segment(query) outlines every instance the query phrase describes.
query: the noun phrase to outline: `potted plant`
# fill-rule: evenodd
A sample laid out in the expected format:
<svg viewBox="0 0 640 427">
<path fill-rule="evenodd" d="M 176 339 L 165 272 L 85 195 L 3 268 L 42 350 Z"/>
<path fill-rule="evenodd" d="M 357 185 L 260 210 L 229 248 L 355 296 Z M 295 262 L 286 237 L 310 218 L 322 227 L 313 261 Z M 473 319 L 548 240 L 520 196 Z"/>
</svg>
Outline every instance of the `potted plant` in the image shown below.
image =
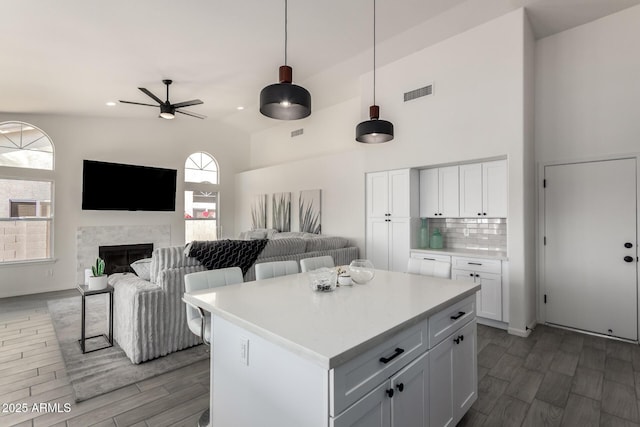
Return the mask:
<svg viewBox="0 0 640 427">
<path fill-rule="evenodd" d="M 92 275 L 88 279 L 88 286 L 90 290 L 94 290 L 103 289 L 107 287 L 108 281 L 108 276 L 104 272 L 105 268 L 105 264 L 104 260 L 99 257 L 96 260 L 96 264 L 92 268 Z"/>
</svg>

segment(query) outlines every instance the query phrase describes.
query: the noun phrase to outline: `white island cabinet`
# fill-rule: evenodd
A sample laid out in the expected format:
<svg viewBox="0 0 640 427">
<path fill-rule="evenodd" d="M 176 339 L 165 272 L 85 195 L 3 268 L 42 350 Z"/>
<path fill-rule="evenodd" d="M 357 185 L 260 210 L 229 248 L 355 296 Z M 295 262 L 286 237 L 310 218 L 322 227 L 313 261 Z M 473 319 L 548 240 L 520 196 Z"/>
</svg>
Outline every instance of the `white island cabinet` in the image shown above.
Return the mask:
<svg viewBox="0 0 640 427">
<path fill-rule="evenodd" d="M 476 284 L 387 271 L 376 270 L 375 278 L 367 284 L 341 287 L 330 293 L 318 293 L 311 290 L 305 273 L 223 287 L 185 295 L 186 300 L 212 313 L 211 382 L 211 421 L 215 427 L 249 427 L 258 426 L 298 427 L 392 426 L 399 427 L 455 425 L 477 397 L 475 294 L 480 286 Z"/>
</svg>

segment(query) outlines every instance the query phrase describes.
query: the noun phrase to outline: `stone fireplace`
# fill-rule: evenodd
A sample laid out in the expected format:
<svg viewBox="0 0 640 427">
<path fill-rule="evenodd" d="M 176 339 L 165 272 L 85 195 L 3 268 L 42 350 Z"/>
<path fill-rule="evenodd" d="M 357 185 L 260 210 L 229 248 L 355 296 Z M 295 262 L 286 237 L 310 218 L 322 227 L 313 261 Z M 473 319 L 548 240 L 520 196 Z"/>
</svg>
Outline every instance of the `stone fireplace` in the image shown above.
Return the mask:
<svg viewBox="0 0 640 427">
<path fill-rule="evenodd" d="M 78 227 L 77 232 L 77 260 L 76 279 L 77 283 L 84 283 L 84 270 L 94 265 L 97 257 L 100 256 L 99 247 L 122 245 L 128 246 L 142 244 L 148 244 L 152 245 L 152 249 L 171 246 L 171 225 L 127 225 L 125 226 L 94 226 Z M 120 260 L 115 264 L 120 267 L 128 262 Z M 139 252 L 133 256 L 139 256 Z"/>
</svg>

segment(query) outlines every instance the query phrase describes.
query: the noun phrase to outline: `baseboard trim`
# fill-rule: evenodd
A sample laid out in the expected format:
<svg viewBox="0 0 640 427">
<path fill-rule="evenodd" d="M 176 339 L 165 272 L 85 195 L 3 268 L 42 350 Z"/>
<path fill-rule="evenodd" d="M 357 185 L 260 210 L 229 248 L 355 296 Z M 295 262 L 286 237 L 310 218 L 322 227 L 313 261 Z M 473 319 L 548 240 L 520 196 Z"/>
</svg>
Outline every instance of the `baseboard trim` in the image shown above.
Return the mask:
<svg viewBox="0 0 640 427">
<path fill-rule="evenodd" d="M 508 324 L 506 323 L 490 319 L 483 318 L 481 317 L 477 317 L 477 323 L 487 326 L 505 330 L 508 330 Z"/>
<path fill-rule="evenodd" d="M 537 321 L 534 321 L 528 325 L 525 330 L 509 327 L 508 329 L 508 333 L 514 335 L 527 338 L 535 328 L 537 324 Z"/>
</svg>

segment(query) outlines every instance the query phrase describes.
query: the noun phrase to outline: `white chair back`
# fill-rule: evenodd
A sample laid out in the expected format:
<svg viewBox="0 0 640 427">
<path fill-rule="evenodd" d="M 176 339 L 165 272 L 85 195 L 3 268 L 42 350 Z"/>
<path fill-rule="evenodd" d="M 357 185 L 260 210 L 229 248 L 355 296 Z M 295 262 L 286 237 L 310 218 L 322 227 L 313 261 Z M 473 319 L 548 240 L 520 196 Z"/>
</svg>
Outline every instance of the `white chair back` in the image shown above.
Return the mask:
<svg viewBox="0 0 640 427">
<path fill-rule="evenodd" d="M 409 258 L 407 272 L 409 273 L 442 278 L 450 278 L 451 272 L 451 263 L 447 262 L 413 258 Z"/>
<path fill-rule="evenodd" d="M 335 267 L 334 261 L 332 256 L 321 256 L 319 257 L 308 258 L 300 260 L 301 271 L 306 272 L 318 269 L 324 267 L 331 268 Z"/>
<path fill-rule="evenodd" d="M 289 260 L 287 261 L 278 261 L 255 264 L 255 270 L 256 280 L 260 280 L 265 279 L 298 273 L 299 271 L 297 262 L 294 260 Z"/>
<path fill-rule="evenodd" d="M 234 284 L 243 282 L 242 270 L 238 267 L 232 267 L 230 268 L 216 269 L 186 274 L 184 278 L 185 284 L 185 293 L 188 293 L 201 290 L 210 289 L 221 286 Z M 198 309 L 186 303 L 187 320 L 190 330 L 196 335 L 206 337 L 207 341 L 211 340 L 208 333 L 202 334 L 201 315 Z M 207 328 L 211 326 L 207 322 Z"/>
</svg>

